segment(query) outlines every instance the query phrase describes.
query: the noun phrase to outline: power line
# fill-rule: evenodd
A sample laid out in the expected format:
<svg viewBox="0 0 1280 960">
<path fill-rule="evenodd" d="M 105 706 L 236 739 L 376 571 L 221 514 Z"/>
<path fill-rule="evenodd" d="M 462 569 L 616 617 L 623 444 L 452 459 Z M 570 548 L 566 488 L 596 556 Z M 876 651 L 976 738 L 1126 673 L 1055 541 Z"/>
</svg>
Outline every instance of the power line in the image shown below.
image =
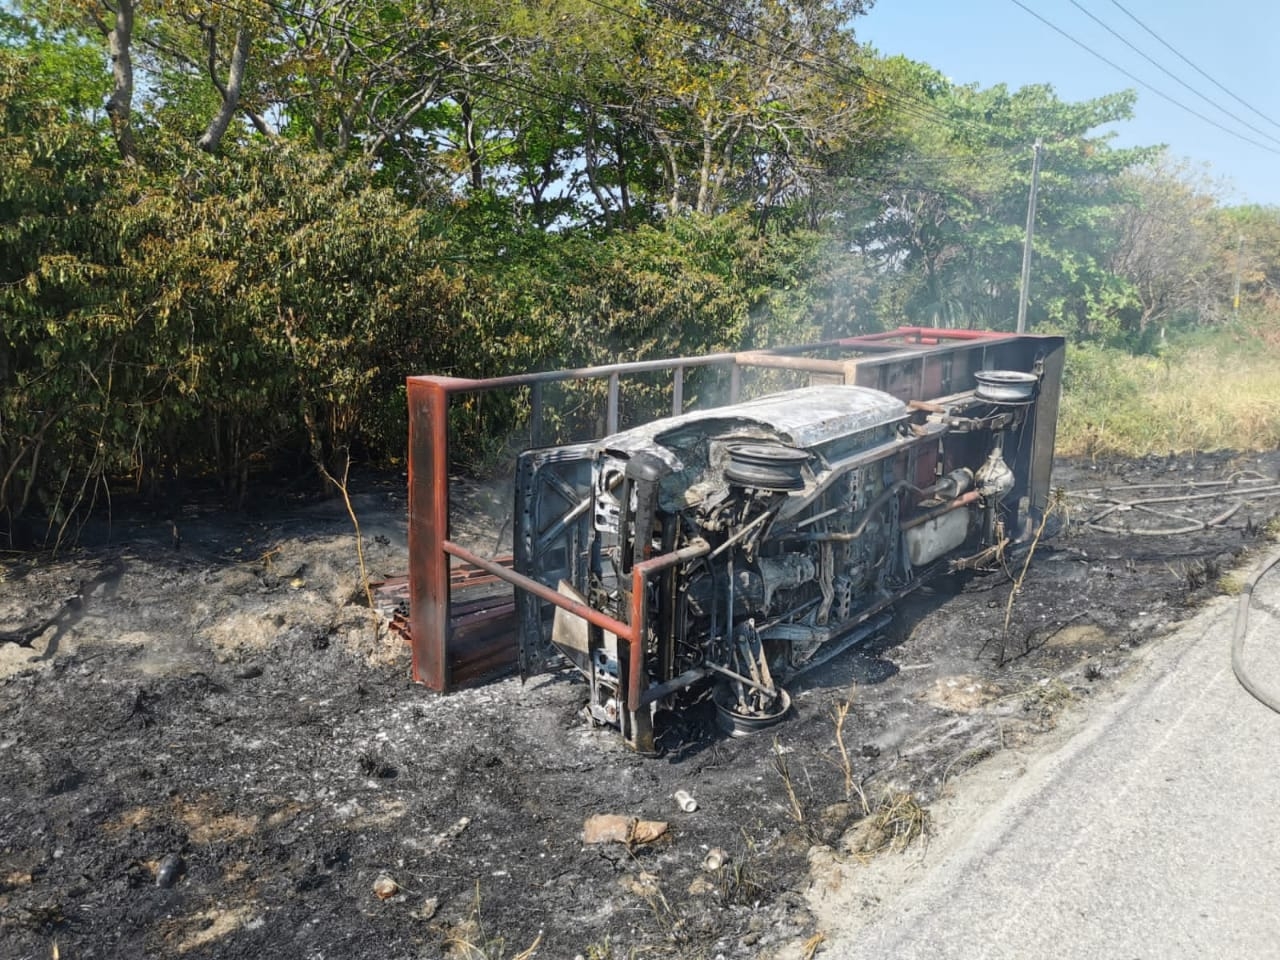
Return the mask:
<svg viewBox="0 0 1280 960">
<path fill-rule="evenodd" d="M 1280 123 L 1270 117 L 1246 101 L 1226 87 L 1180 52 L 1160 36 L 1145 23 L 1116 0 L 1110 0 L 1114 5 L 1157 41 L 1212 84 L 1262 119 L 1280 129 Z"/>
<path fill-rule="evenodd" d="M 1280 146 L 1280 140 L 1250 123 L 1190 85 L 1138 47 L 1086 8 L 1077 0 L 1069 0 L 1073 5 L 1110 34 L 1184 88 L 1241 125 Z"/>
<path fill-rule="evenodd" d="M 1280 151 L 1229 128 L 1208 117 L 1148 83 L 1118 64 L 1093 49 L 1018 0 L 1010 0 L 1017 6 L 1074 44 L 1136 83 L 1177 107 L 1229 135 L 1280 157 Z"/>
</svg>

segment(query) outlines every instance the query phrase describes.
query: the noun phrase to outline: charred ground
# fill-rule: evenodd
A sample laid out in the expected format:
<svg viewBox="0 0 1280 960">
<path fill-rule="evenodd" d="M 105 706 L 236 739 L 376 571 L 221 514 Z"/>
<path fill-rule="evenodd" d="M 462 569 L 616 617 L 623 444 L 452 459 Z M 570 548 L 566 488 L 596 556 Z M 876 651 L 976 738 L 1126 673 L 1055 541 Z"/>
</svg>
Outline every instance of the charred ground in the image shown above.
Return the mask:
<svg viewBox="0 0 1280 960">
<path fill-rule="evenodd" d="M 1007 602 L 1023 556 L 1009 557 L 1008 570 L 935 587 L 902 604 L 886 633 L 793 686 L 794 715 L 766 736 L 734 741 L 718 734 L 706 709 L 667 725 L 660 760 L 630 755 L 612 730 L 593 729 L 579 715 L 586 688 L 568 671 L 435 697 L 407 681 L 407 649 L 364 604 L 348 522 L 340 504 L 275 497 L 240 515 L 204 503 L 160 519 L 141 509 L 84 534 L 81 547 L 58 555 L 8 555 L 0 571 L 0 955 L 83 957 L 179 956 L 192 957 L 756 957 L 815 933 L 804 895 L 825 861 L 858 857 L 921 826 L 921 813 L 952 779 L 998 750 L 1029 746 L 1067 710 L 1121 679 L 1133 648 L 1154 641 L 1208 593 L 1232 589 L 1231 568 L 1265 530 L 1280 500 L 1256 496 L 1214 527 L 1170 536 L 1107 533 L 1084 521 L 1106 509 L 1089 491 L 1108 486 L 1124 495 L 1218 492 L 1222 497 L 1160 505 L 1142 521 L 1114 510 L 1103 526 L 1184 527 L 1184 516 L 1218 519 L 1236 487 L 1190 487 L 1191 482 L 1280 476 L 1280 455 L 1060 463 L 1053 482 L 1067 491 L 1010 609 Z M 405 571 L 403 482 L 384 477 L 365 481 L 356 498 L 373 577 Z M 583 844 L 583 820 L 601 812 L 668 822 L 666 834 L 644 845 Z M 471 486 L 461 510 L 476 541 L 501 537 L 506 495 Z M 680 788 L 697 798 L 696 812 L 681 812 L 671 797 Z M 727 864 L 712 873 L 703 862 L 714 847 L 727 852 Z M 849 704 L 842 735 L 848 763 L 837 745 L 835 712 Z"/>
</svg>

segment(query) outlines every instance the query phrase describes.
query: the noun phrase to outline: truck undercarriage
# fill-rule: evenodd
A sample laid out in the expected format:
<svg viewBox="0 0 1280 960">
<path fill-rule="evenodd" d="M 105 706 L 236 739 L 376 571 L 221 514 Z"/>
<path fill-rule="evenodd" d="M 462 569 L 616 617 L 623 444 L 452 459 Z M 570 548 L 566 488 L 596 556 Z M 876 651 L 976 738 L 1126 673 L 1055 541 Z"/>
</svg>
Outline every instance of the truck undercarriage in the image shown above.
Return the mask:
<svg viewBox="0 0 1280 960">
<path fill-rule="evenodd" d="M 730 404 L 685 411 L 584 442 L 530 447 L 516 460 L 513 567 L 462 550 L 422 516 L 422 467 L 437 475 L 448 450 L 421 444 L 424 423 L 411 417 L 417 454 L 411 463 L 411 607 L 416 676 L 441 690 L 452 678 L 423 672 L 466 638 L 467 626 L 451 611 L 450 556 L 513 584 L 492 633 L 517 628 L 519 668 L 528 675 L 563 655 L 590 683 L 588 710 L 595 722 L 617 726 L 633 750 L 654 751 L 654 715 L 711 696 L 721 728 L 734 736 L 772 725 L 788 712 L 787 679 L 818 667 L 882 626 L 892 604 L 936 574 L 991 564 L 1046 510 L 1063 349 L 1062 339 L 914 329 L 766 354 L 733 355 L 733 370 L 766 368 L 809 380 L 809 384 L 744 400 L 731 391 Z M 410 378 L 410 391 L 435 388 L 435 423 L 452 393 L 529 386 L 528 380 L 462 381 Z M 611 395 L 620 382 L 617 372 L 600 368 L 571 375 L 610 377 Z"/>
</svg>

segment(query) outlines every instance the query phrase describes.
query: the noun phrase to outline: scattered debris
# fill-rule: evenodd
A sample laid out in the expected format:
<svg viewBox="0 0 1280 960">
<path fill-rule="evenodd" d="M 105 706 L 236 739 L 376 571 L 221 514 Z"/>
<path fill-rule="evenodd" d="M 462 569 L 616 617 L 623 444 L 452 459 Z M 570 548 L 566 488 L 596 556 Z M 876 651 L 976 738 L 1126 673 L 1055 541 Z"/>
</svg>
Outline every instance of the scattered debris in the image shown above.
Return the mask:
<svg viewBox="0 0 1280 960">
<path fill-rule="evenodd" d="M 169 888 L 175 884 L 185 869 L 185 864 L 181 856 L 176 853 L 170 853 L 161 859 L 156 870 L 156 886 L 163 888 Z"/>
<path fill-rule="evenodd" d="M 468 817 L 463 816 L 453 823 L 450 827 L 431 838 L 430 843 L 426 844 L 426 850 L 431 851 L 438 850 L 448 842 L 457 838 L 465 832 L 472 820 Z"/>
<path fill-rule="evenodd" d="M 483 932 L 478 921 L 473 916 L 453 924 L 445 926 L 443 944 L 444 956 L 461 960 L 473 960 L 488 956 L 482 946 Z"/>
<path fill-rule="evenodd" d="M 698 808 L 697 800 L 686 790 L 681 789 L 676 791 L 674 795 L 674 799 L 681 810 L 687 813 L 695 812 Z"/>
<path fill-rule="evenodd" d="M 631 847 L 652 842 L 665 834 L 668 828 L 668 822 L 641 820 L 637 818 L 614 814 L 597 814 L 586 818 L 583 829 L 583 844 L 621 843 Z"/>
<path fill-rule="evenodd" d="M 0 893 L 3 893 L 11 889 L 31 885 L 34 881 L 34 875 L 29 871 L 18 870 L 10 872 L 0 879 Z"/>
<path fill-rule="evenodd" d="M 254 928 L 262 924 L 261 916 L 257 914 L 253 903 L 247 903 L 231 908 L 211 907 L 174 921 L 173 932 L 176 942 L 170 950 L 163 951 L 168 955 L 180 955 L 209 946 L 242 930 Z"/>
<path fill-rule="evenodd" d="M 647 900 L 660 895 L 660 888 L 656 874 L 645 871 L 641 871 L 637 876 L 625 875 L 619 880 L 622 887 L 640 898 Z"/>
<path fill-rule="evenodd" d="M 400 892 L 400 886 L 392 877 L 386 874 L 382 874 L 377 877 L 373 885 L 373 892 L 376 897 L 381 900 L 386 900 L 393 897 Z"/>
<path fill-rule="evenodd" d="M 729 856 L 725 850 L 719 847 L 715 847 L 708 851 L 703 860 L 702 866 L 705 871 L 711 872 L 715 872 L 721 869 L 725 864 L 729 862 Z"/>
<path fill-rule="evenodd" d="M 924 690 L 922 696 L 925 701 L 947 711 L 963 714 L 970 714 L 981 710 L 1001 696 L 1002 692 L 998 685 L 966 673 L 951 676 L 938 678 L 931 689 Z"/>
</svg>

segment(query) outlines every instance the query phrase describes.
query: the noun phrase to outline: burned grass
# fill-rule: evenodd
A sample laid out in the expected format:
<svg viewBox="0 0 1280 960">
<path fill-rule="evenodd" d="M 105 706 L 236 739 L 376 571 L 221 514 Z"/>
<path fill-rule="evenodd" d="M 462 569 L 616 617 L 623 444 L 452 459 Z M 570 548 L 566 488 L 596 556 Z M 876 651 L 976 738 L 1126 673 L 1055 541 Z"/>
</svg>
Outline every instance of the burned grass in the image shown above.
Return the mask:
<svg viewBox="0 0 1280 960">
<path fill-rule="evenodd" d="M 299 504 L 268 517 L 193 513 L 177 551 L 167 528 L 141 519 L 118 536 L 62 558 L 14 557 L 6 561 L 0 617 L 6 672 L 0 683 L 0 956 L 77 957 L 547 957 L 757 957 L 784 945 L 812 954 L 821 943 L 804 895 L 834 863 L 925 846 L 930 802 L 991 752 L 1033 748 L 1038 736 L 1125 672 L 1132 649 L 1152 641 L 1229 576 L 1234 557 L 1267 529 L 1271 514 L 1259 503 L 1224 525 L 1162 540 L 1092 532 L 1080 519 L 1046 535 L 1010 609 L 1010 579 L 997 573 L 920 594 L 901 607 L 889 631 L 793 687 L 794 715 L 767 736 L 737 740 L 718 735 L 708 703 L 667 726 L 662 759 L 639 758 L 579 717 L 585 687 L 568 671 L 436 697 L 408 683 L 405 648 L 369 626 L 342 506 Z M 373 576 L 404 571 L 403 498 L 394 482 L 356 496 Z M 1054 481 L 1064 486 L 1224 474 L 1240 464 L 1204 459 L 1063 466 Z M 583 843 L 584 823 L 597 813 L 668 824 L 650 843 Z M 673 798 L 678 789 L 692 794 L 698 808 L 687 812 Z M 1276 473 L 1277 461 L 1254 459 L 1249 468 Z"/>
</svg>

